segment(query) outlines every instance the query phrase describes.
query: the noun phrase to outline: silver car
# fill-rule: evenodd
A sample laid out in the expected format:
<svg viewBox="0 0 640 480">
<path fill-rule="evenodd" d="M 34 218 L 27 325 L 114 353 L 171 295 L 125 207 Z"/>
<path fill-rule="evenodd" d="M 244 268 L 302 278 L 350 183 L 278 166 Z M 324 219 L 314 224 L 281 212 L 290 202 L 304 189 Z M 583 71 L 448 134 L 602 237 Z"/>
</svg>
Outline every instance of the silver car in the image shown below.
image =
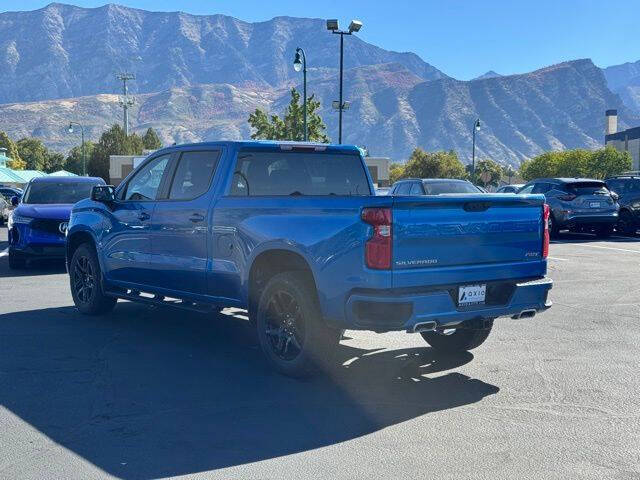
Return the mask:
<svg viewBox="0 0 640 480">
<path fill-rule="evenodd" d="M 518 191 L 519 194 L 545 194 L 546 202 L 550 207 L 549 230 L 552 237 L 557 236 L 560 230 L 566 229 L 572 231 L 594 233 L 599 236 L 604 237 L 609 236 L 618 220 L 619 206 L 617 202 L 618 198 L 616 194 L 609 191 L 604 181 L 592 179 L 574 178 L 544 178 L 531 181 Z"/>
</svg>

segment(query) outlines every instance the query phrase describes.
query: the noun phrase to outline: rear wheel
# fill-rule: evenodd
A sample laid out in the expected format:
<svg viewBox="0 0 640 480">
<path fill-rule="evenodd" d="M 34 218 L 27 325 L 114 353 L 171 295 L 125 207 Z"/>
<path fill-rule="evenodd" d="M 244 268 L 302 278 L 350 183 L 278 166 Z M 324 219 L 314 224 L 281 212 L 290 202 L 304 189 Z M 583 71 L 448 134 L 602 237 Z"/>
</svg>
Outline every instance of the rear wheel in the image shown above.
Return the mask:
<svg viewBox="0 0 640 480">
<path fill-rule="evenodd" d="M 616 230 L 621 233 L 627 235 L 634 235 L 637 230 L 637 225 L 631 213 L 626 210 L 622 210 L 619 215 L 619 219 L 616 226 Z"/>
<path fill-rule="evenodd" d="M 69 270 L 70 276 L 70 284 L 72 296 L 75 304 L 81 313 L 89 315 L 97 315 L 107 313 L 113 309 L 118 299 L 104 294 L 102 283 L 102 276 L 96 252 L 94 248 L 87 243 L 83 243 L 77 248 L 72 257 Z"/>
<path fill-rule="evenodd" d="M 294 377 L 304 377 L 314 374 L 325 364 L 333 358 L 342 332 L 328 327 L 321 318 L 315 289 L 308 276 L 300 272 L 286 272 L 276 275 L 268 281 L 265 288 L 261 294 L 256 313 L 257 332 L 260 345 L 269 364 L 280 373 Z"/>
<path fill-rule="evenodd" d="M 453 329 L 445 330 L 441 332 L 437 331 L 421 332 L 422 337 L 431 347 L 440 352 L 445 353 L 457 353 L 471 350 L 481 345 L 489 337 L 493 324 L 492 320 L 485 329 Z"/>
<path fill-rule="evenodd" d="M 600 225 L 602 226 L 597 226 L 595 230 L 596 235 L 601 238 L 606 238 L 610 236 L 613 232 L 613 226 L 611 225 Z"/>
<path fill-rule="evenodd" d="M 8 255 L 9 269 L 22 269 L 26 268 L 26 259 L 11 249 L 9 249 Z"/>
<path fill-rule="evenodd" d="M 552 238 L 557 238 L 557 237 L 559 233 L 559 228 L 557 223 L 554 218 L 553 214 L 550 214 L 548 220 L 548 226 L 551 239 Z"/>
</svg>

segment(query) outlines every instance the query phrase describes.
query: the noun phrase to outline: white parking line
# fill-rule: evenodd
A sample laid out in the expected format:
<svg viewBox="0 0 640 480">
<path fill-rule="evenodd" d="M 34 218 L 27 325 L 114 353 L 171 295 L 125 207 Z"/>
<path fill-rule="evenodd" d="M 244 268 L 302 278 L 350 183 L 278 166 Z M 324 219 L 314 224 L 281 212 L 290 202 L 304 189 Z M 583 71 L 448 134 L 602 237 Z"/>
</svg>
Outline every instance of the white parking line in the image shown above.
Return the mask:
<svg viewBox="0 0 640 480">
<path fill-rule="evenodd" d="M 608 250 L 619 251 L 633 253 L 640 254 L 640 251 L 638 250 L 625 249 L 619 248 L 602 246 L 586 244 L 584 243 L 575 243 L 572 245 L 593 248 L 604 249 Z"/>
<path fill-rule="evenodd" d="M 0 251 L 0 258 L 8 255 L 8 247 L 2 251 Z"/>
<path fill-rule="evenodd" d="M 549 256 L 548 259 L 552 260 L 563 261 L 568 261 L 568 259 L 556 257 Z"/>
</svg>

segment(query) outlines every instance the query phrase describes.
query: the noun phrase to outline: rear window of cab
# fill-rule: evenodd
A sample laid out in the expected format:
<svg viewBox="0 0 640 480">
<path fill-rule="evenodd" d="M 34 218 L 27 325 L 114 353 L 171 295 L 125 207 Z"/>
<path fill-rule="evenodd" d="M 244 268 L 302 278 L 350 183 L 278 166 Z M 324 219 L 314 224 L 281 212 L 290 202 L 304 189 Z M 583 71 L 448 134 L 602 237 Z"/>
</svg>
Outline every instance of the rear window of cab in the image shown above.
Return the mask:
<svg viewBox="0 0 640 480">
<path fill-rule="evenodd" d="M 280 152 L 252 151 L 240 151 L 237 158 L 230 192 L 230 196 L 333 196 L 372 195 L 362 159 L 358 154 L 319 152 L 284 151 Z"/>
</svg>

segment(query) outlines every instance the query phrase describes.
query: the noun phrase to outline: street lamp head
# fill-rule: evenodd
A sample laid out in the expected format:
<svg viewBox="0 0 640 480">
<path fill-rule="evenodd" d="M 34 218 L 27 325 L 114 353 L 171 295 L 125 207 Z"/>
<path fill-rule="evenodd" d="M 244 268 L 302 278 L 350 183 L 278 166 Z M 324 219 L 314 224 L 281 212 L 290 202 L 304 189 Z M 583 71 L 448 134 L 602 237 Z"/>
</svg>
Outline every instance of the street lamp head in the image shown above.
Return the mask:
<svg viewBox="0 0 640 480">
<path fill-rule="evenodd" d="M 475 130 L 477 131 L 481 130 L 480 129 L 481 124 L 479 118 L 477 121 L 476 119 L 475 126 Z"/>
<path fill-rule="evenodd" d="M 68 131 L 69 133 L 73 133 L 74 129 L 73 130 L 73 125 L 71 124 L 69 124 Z"/>
<path fill-rule="evenodd" d="M 333 31 L 337 31 L 339 29 L 338 20 L 336 19 L 330 19 L 326 21 L 327 30 Z"/>
<path fill-rule="evenodd" d="M 352 20 L 349 26 L 349 33 L 354 33 L 359 31 L 362 27 L 362 22 L 358 20 Z"/>
<path fill-rule="evenodd" d="M 301 51 L 297 50 L 293 64 L 293 67 L 296 72 L 300 72 L 302 69 L 303 65 L 300 52 Z"/>
</svg>

